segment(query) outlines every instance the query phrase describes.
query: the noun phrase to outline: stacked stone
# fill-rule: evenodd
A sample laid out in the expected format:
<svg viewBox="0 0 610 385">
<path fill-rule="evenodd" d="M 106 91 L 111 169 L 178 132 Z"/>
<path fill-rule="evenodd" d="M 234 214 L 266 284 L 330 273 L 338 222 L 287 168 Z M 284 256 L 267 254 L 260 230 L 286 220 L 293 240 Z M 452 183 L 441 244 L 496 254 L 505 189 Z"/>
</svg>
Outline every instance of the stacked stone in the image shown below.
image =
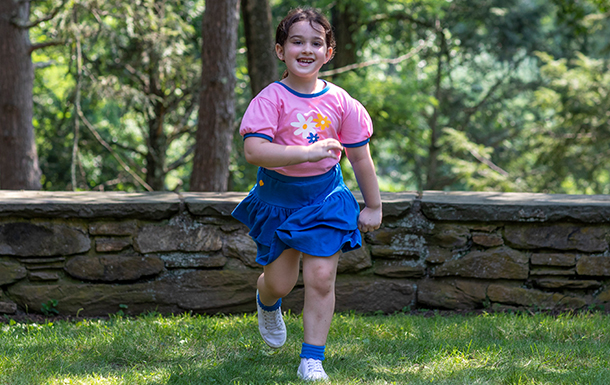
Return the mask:
<svg viewBox="0 0 610 385">
<path fill-rule="evenodd" d="M 148 193 L 144 194 L 12 192 L 0 192 L 0 313 L 40 312 L 46 302 L 57 301 L 56 309 L 61 315 L 105 315 L 120 311 L 131 314 L 153 311 L 165 313 L 236 313 L 255 311 L 254 293 L 256 280 L 262 269 L 255 261 L 256 248 L 243 225 L 231 218 L 230 212 L 243 197 L 243 193 Z M 383 193 L 384 223 L 382 228 L 365 236 L 365 247 L 341 256 L 336 287 L 338 311 L 393 312 L 408 308 L 445 309 L 508 308 L 555 309 L 610 308 L 610 198 L 603 196 L 570 196 L 535 194 L 461 193 L 425 192 L 421 195 L 409 193 Z M 301 281 L 284 302 L 284 307 L 299 313 L 303 304 L 303 287 Z"/>
</svg>

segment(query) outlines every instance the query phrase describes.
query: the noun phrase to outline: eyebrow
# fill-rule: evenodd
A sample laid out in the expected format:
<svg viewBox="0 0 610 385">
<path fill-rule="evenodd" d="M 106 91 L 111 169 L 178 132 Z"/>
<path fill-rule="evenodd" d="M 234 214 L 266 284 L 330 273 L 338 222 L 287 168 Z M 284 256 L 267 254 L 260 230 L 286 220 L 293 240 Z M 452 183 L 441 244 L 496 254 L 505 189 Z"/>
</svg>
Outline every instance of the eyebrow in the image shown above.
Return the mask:
<svg viewBox="0 0 610 385">
<path fill-rule="evenodd" d="M 301 39 L 305 39 L 304 36 L 300 35 L 291 35 L 287 38 L 290 39 L 297 38 Z M 314 40 L 318 40 L 323 41 L 325 40 L 321 37 L 317 37 L 317 36 L 312 39 Z"/>
</svg>

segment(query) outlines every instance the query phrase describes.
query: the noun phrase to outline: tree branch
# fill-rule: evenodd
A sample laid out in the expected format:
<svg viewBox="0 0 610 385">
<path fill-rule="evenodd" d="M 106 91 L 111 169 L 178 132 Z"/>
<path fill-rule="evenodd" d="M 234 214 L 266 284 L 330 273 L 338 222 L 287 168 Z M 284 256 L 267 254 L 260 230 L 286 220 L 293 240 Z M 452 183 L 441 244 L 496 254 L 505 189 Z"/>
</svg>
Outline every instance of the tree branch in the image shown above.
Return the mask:
<svg viewBox="0 0 610 385">
<path fill-rule="evenodd" d="M 46 68 L 52 66 L 56 64 L 56 62 L 54 61 L 49 61 L 45 62 L 39 62 L 33 63 L 34 67 L 34 70 Z"/>
<path fill-rule="evenodd" d="M 48 21 L 54 18 L 64 6 L 68 0 L 62 0 L 61 4 L 56 8 L 48 15 L 40 19 L 36 20 L 32 22 L 27 22 L 15 19 L 11 20 L 12 24 L 19 28 L 24 29 L 29 29 L 34 27 L 38 25 L 43 22 Z"/>
<path fill-rule="evenodd" d="M 430 39 L 424 41 L 420 41 L 419 45 L 410 51 L 406 54 L 392 59 L 387 58 L 383 59 L 376 59 L 360 63 L 353 64 L 343 67 L 331 70 L 320 72 L 319 75 L 323 77 L 333 76 L 350 71 L 375 65 L 384 64 L 397 64 L 408 59 L 412 57 L 423 49 L 427 44 Z"/>
<path fill-rule="evenodd" d="M 194 152 L 195 148 L 195 146 L 191 146 L 180 158 L 168 165 L 164 172 L 167 173 L 181 166 L 186 163 L 186 159 Z"/>
<path fill-rule="evenodd" d="M 83 113 L 79 109 L 78 113 L 86 127 L 89 129 L 94 136 L 115 158 L 123 168 L 126 171 L 136 180 L 136 182 L 150 192 L 154 191 L 150 185 L 149 185 L 140 177 L 134 172 L 131 169 L 114 151 L 110 145 L 102 138 L 93 126 L 86 118 Z"/>
<path fill-rule="evenodd" d="M 486 165 L 503 176 L 506 177 L 510 174 L 509 173 L 495 164 L 490 160 L 486 158 L 481 155 L 473 148 L 469 148 L 468 150 L 470 154 L 474 157 L 480 162 Z"/>
<path fill-rule="evenodd" d="M 49 41 L 42 43 L 32 44 L 30 47 L 29 51 L 30 55 L 33 51 L 51 46 L 63 45 L 67 42 L 56 40 L 51 40 L 53 41 Z"/>
<path fill-rule="evenodd" d="M 424 20 L 417 19 L 411 15 L 403 12 L 396 12 L 389 14 L 380 14 L 373 16 L 367 24 L 368 25 L 372 25 L 380 22 L 394 20 L 406 20 L 414 24 L 427 28 L 431 29 L 435 29 L 435 24 Z"/>
<path fill-rule="evenodd" d="M 508 79 L 511 74 L 520 64 L 525 58 L 524 56 L 512 64 L 507 73 L 499 77 L 494 85 L 488 90 L 486 94 L 475 106 L 470 107 L 463 109 L 466 114 L 464 119 L 464 123 L 461 125 L 461 129 L 464 130 L 468 124 L 471 118 L 490 98 L 501 85 Z"/>
</svg>

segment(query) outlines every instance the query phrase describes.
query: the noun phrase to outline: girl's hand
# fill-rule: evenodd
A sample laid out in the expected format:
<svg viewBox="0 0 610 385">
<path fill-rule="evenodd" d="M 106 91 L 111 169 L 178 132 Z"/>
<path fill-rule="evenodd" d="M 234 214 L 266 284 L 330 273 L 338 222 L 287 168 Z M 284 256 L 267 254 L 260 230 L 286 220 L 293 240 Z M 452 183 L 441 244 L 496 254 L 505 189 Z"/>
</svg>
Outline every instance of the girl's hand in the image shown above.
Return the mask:
<svg viewBox="0 0 610 385">
<path fill-rule="evenodd" d="M 338 158 L 340 154 L 343 149 L 342 145 L 337 140 L 333 139 L 324 139 L 306 147 L 308 154 L 308 162 L 316 162 L 326 158 Z"/>
<path fill-rule="evenodd" d="M 377 209 L 366 207 L 360 212 L 358 220 L 358 229 L 362 232 L 366 232 L 373 231 L 379 228 L 381 224 L 382 220 L 382 211 L 381 206 Z"/>
</svg>

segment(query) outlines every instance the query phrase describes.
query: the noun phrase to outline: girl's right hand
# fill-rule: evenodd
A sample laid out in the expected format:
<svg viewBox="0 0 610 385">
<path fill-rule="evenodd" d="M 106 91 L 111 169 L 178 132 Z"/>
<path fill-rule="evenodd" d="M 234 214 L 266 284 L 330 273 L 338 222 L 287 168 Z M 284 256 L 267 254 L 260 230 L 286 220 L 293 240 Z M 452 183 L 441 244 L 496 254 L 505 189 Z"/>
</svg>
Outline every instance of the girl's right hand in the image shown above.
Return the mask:
<svg viewBox="0 0 610 385">
<path fill-rule="evenodd" d="M 329 138 L 317 142 L 307 147 L 308 155 L 308 162 L 316 162 L 328 158 L 333 158 L 338 159 L 343 148 L 339 141 Z"/>
</svg>

